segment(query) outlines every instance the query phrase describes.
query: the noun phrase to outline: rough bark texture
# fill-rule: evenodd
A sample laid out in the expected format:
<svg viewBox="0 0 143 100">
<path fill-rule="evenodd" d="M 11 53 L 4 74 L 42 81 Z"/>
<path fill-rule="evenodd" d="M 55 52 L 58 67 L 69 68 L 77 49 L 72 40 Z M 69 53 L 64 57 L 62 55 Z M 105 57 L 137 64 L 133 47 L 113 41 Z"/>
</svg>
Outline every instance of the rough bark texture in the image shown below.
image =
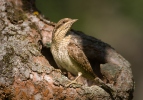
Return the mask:
<svg viewBox="0 0 143 100">
<path fill-rule="evenodd" d="M 132 99 L 134 87 L 132 72 L 128 63 L 124 64 L 120 63 L 121 67 L 107 63 L 102 65 L 103 70 L 102 70 L 105 75 L 113 81 L 116 80 L 116 84 L 112 85 L 116 85 L 117 91 L 113 94 L 115 94 L 114 98 L 107 92 L 103 89 L 95 85 L 90 87 L 84 86 L 78 85 L 80 84 L 75 84 L 70 87 L 64 87 L 69 81 L 69 79 L 57 70 L 55 70 L 56 65 L 53 59 L 49 49 L 43 48 L 39 41 L 43 40 L 42 41 L 43 44 L 47 42 L 51 41 L 53 27 L 50 23 L 46 23 L 34 14 L 30 12 L 33 6 L 29 0 L 0 0 L 0 100 L 6 99 L 19 100 L 32 100 L 30 99 L 39 100 L 47 100 L 51 99 L 58 100 L 97 100 L 95 99 L 102 100 L 128 100 Z M 129 79 L 125 82 L 125 78 Z"/>
</svg>

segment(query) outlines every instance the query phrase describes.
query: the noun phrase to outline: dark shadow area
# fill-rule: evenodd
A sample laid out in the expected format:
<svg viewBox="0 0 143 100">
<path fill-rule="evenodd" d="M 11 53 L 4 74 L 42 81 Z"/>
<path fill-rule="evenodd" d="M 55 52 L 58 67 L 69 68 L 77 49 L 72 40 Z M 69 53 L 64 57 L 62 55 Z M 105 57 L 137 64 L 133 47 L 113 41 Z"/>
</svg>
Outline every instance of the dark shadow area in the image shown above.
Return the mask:
<svg viewBox="0 0 143 100">
<path fill-rule="evenodd" d="M 34 11 L 38 11 L 40 14 L 40 12 L 36 7 L 35 1 L 37 0 L 22 0 L 22 7 L 24 11 L 32 12 L 33 14 Z"/>
<path fill-rule="evenodd" d="M 55 61 L 54 60 L 50 50 L 50 48 L 43 47 L 41 51 L 42 55 L 44 55 L 47 60 L 49 61 L 50 65 L 57 69 L 58 69 L 58 67 Z"/>
</svg>

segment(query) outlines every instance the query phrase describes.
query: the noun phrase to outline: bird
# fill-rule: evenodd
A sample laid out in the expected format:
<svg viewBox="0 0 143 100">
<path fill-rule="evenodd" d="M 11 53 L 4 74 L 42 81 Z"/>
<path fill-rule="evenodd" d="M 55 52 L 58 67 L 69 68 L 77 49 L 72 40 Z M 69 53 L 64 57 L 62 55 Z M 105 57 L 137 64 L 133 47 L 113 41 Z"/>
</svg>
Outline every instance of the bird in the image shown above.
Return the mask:
<svg viewBox="0 0 143 100">
<path fill-rule="evenodd" d="M 102 41 L 91 36 L 89 36 L 85 34 L 82 32 L 71 29 L 72 25 L 77 21 L 77 19 L 66 18 L 62 19 L 55 25 L 52 35 L 51 52 L 55 61 L 57 65 L 61 70 L 65 70 L 78 77 L 73 81 L 75 81 L 81 76 L 89 80 L 93 80 L 101 87 L 102 87 L 107 90 L 114 91 L 108 85 L 107 86 L 103 80 L 104 78 L 100 70 L 100 64 L 104 64 L 108 62 L 110 62 L 106 58 L 105 56 L 110 54 L 104 49 L 108 48 L 110 50 L 114 51 L 114 50 L 111 46 L 106 43 L 102 42 Z M 72 81 L 71 83 L 68 84 L 72 84 Z"/>
</svg>

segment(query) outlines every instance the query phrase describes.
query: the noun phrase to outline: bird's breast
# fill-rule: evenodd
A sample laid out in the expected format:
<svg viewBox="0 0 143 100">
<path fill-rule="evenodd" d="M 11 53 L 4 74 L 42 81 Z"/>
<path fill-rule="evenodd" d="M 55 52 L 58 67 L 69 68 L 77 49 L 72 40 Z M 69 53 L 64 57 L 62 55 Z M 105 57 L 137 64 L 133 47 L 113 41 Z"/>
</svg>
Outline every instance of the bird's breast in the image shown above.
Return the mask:
<svg viewBox="0 0 143 100">
<path fill-rule="evenodd" d="M 63 68 L 64 69 L 65 69 L 75 75 L 77 75 L 79 71 L 78 71 L 77 67 L 78 69 L 76 62 L 75 64 L 69 56 L 68 52 L 68 48 L 67 47 L 69 43 L 68 38 L 67 40 L 66 38 L 62 40 L 59 44 L 52 47 L 52 53 L 56 63 L 57 63 L 58 66 Z"/>
</svg>

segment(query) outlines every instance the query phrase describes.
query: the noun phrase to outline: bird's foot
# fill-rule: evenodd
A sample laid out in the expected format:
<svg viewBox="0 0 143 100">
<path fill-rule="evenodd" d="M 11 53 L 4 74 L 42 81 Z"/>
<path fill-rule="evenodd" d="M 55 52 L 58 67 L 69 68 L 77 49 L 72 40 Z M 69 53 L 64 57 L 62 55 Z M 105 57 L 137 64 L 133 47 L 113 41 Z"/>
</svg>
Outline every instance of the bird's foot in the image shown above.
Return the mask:
<svg viewBox="0 0 143 100">
<path fill-rule="evenodd" d="M 72 84 L 79 84 L 74 80 L 69 83 L 64 86 L 67 87 L 68 87 Z"/>
<path fill-rule="evenodd" d="M 78 76 L 76 78 L 76 79 L 75 79 L 69 83 L 64 86 L 68 87 L 72 84 L 80 84 L 76 82 L 78 81 L 76 80 L 83 74 L 80 72 L 78 72 Z"/>
</svg>

